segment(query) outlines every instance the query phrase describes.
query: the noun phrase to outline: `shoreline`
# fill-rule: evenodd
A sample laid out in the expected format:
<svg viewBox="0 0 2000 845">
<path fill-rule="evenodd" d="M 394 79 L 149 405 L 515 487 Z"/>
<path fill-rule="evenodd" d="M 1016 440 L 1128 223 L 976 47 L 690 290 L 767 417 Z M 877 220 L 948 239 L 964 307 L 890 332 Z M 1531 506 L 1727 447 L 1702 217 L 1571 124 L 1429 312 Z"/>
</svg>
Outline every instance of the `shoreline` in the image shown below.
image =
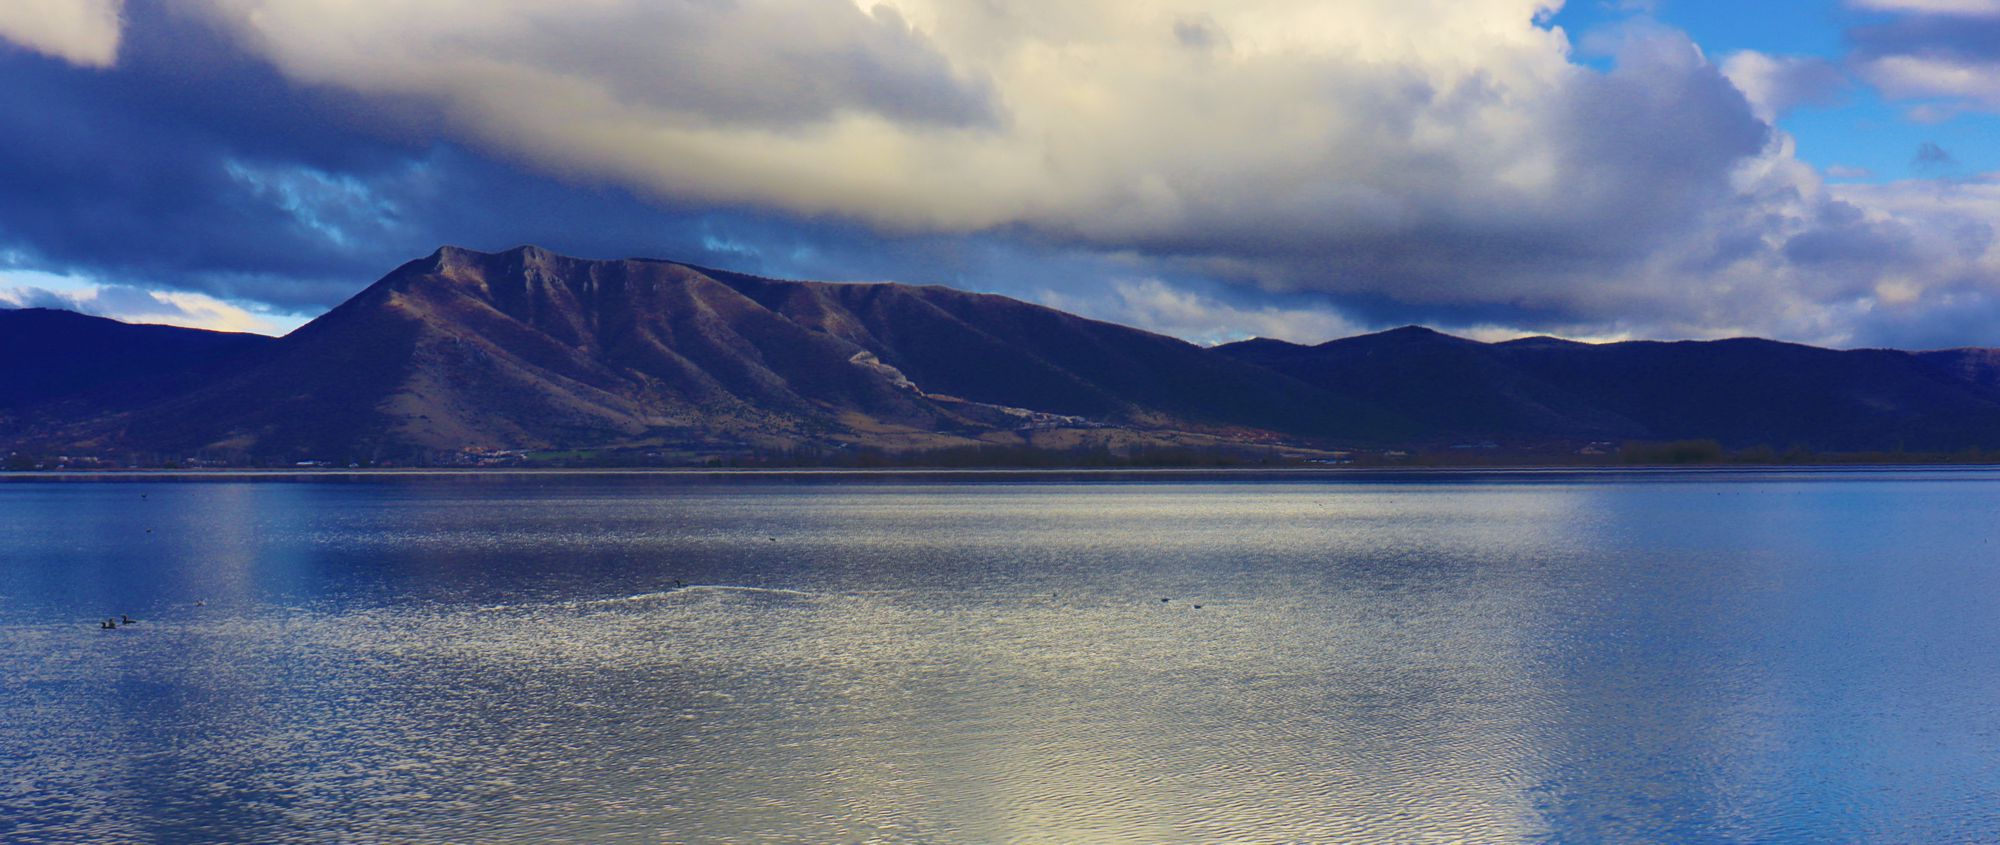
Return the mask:
<svg viewBox="0 0 2000 845">
<path fill-rule="evenodd" d="M 1845 464 L 1654 465 L 1606 466 L 1570 465 L 1418 467 L 1136 467 L 835 468 L 819 467 L 760 468 L 737 467 L 577 468 L 349 468 L 83 469 L 0 471 L 0 481 L 136 479 L 247 479 L 521 477 L 667 477 L 690 478 L 877 477 L 1170 476 L 1220 477 L 1491 476 L 1666 474 L 1726 475 L 1734 473 L 1799 474 L 1926 472 L 1965 473 L 2000 471 L 2000 464 Z"/>
</svg>

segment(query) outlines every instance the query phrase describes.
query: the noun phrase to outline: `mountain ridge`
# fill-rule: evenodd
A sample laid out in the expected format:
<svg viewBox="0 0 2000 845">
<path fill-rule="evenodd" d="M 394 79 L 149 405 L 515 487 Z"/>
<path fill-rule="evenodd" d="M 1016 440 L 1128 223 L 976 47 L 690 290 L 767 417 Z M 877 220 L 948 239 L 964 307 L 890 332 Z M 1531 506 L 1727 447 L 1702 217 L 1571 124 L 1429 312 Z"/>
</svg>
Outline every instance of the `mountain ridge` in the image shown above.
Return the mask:
<svg viewBox="0 0 2000 845">
<path fill-rule="evenodd" d="M 1414 325 L 1307 346 L 1263 337 L 1210 348 L 1001 296 L 938 286 L 781 280 L 659 259 L 582 260 L 528 245 L 491 254 L 449 245 L 399 267 L 323 316 L 281 338 L 225 341 L 159 337 L 163 346 L 240 347 L 206 356 L 157 356 L 157 366 L 66 370 L 68 383 L 0 396 L 0 448 L 223 455 L 244 463 L 301 460 L 436 462 L 461 454 L 529 450 L 614 450 L 672 461 L 728 454 L 942 449 L 1382 448 L 1490 441 L 1552 449 L 1599 441 L 1714 439 L 1726 445 L 1859 450 L 2000 448 L 2000 351 L 1833 350 L 1759 339 L 1591 344 L 1544 337 L 1489 344 Z M 0 339 L 6 373 L 43 372 L 77 341 Z"/>
<path fill-rule="evenodd" d="M 170 452 L 219 451 L 254 456 L 357 456 L 367 459 L 470 450 L 681 447 L 746 451 L 810 448 L 930 448 L 979 445 L 1067 447 L 1089 442 L 1206 442 L 1273 438 L 1271 423 L 1308 423 L 1332 400 L 1292 394 L 1310 391 L 1181 341 L 1008 299 L 938 287 L 783 282 L 660 260 L 589 261 L 526 247 L 490 254 L 448 246 L 403 266 L 231 372 L 157 402 L 134 402 L 93 415 L 38 419 L 12 438 L 19 442 Z M 1199 396 L 1178 385 L 1190 380 L 1207 388 Z"/>
<path fill-rule="evenodd" d="M 1761 338 L 1585 343 L 1540 337 L 1493 343 L 1399 329 L 1310 346 L 1218 347 L 1218 353 L 1241 356 L 1326 389 L 1357 394 L 1430 423 L 1429 438 L 1717 440 L 1730 447 L 1795 445 L 1832 450 L 1960 449 L 2000 442 L 2000 355 L 1870 349 L 1835 350 Z"/>
<path fill-rule="evenodd" d="M 0 368 L 0 414 L 28 405 L 69 400 L 105 384 L 142 382 L 194 369 L 276 341 L 265 335 L 214 331 L 153 324 L 129 323 L 57 309 L 39 308 L 0 309 L 0 362 L 22 362 Z"/>
</svg>

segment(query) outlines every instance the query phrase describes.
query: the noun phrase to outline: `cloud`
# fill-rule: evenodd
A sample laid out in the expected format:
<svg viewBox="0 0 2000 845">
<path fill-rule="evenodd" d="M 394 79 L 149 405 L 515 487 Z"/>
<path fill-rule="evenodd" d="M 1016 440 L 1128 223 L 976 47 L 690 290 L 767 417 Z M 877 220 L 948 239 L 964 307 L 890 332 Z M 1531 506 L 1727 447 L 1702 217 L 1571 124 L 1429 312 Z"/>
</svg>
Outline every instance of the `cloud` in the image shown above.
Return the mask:
<svg viewBox="0 0 2000 845">
<path fill-rule="evenodd" d="M 1878 1 L 1868 8 L 1899 13 L 1887 22 L 1854 28 L 1847 33 L 1853 49 L 1849 60 L 1861 77 L 1893 100 L 1943 100 L 1918 105 L 1913 116 L 1923 122 L 1934 122 L 1968 109 L 2000 111 L 2000 2 L 1967 0 L 1919 2 L 1915 0 Z"/>
<path fill-rule="evenodd" d="M 1974 106 L 1988 110 L 2000 110 L 2000 62 L 1967 60 L 1959 58 L 1904 55 L 1889 55 L 1868 60 L 1863 67 L 1864 77 L 1891 99 L 1938 97 L 1957 99 L 1965 106 Z"/>
<path fill-rule="evenodd" d="M 2000 17 L 2000 0 L 1850 0 L 1850 5 L 1856 8 L 1874 11 L 1895 12 L 1912 12 L 1943 15 L 1984 17 Z"/>
<path fill-rule="evenodd" d="M 1849 82 L 1833 62 L 1813 56 L 1775 56 L 1746 49 L 1733 54 L 1723 63 L 1722 72 L 1748 99 L 1763 120 L 1774 121 L 1796 107 L 1812 105 L 1829 105 Z"/>
<path fill-rule="evenodd" d="M 1183 46 L 1195 50 L 1203 51 L 1220 49 L 1228 47 L 1228 38 L 1213 18 L 1206 16 L 1184 18 L 1175 22 L 1173 30 L 1175 37 Z"/>
<path fill-rule="evenodd" d="M 1043 289 L 1031 297 L 1044 305 L 1088 317 L 1147 329 L 1206 344 L 1222 343 L 1254 337 L 1270 337 L 1302 343 L 1314 343 L 1364 332 L 1366 328 L 1330 308 L 1291 308 L 1268 305 L 1250 307 L 1228 304 L 1215 298 L 1172 286 L 1158 278 L 1114 280 L 1104 296 L 1083 296 L 1074 291 Z"/>
<path fill-rule="evenodd" d="M 1326 168 L 1322 183 L 1352 182 L 1329 196 L 1297 198 L 1315 208 L 1373 202 L 1378 174 L 1413 168 L 1463 170 L 1485 139 L 1517 153 L 1527 140 L 1498 113 L 1502 94 L 1534 97 L 1569 72 L 1560 37 L 1531 24 L 1539 0 L 1361 2 L 1337 10 L 1311 2 L 1144 2 L 991 4 L 980 0 L 898 0 L 863 12 L 851 4 L 773 0 L 728 4 L 557 3 L 546 0 L 428 4 L 418 13 L 402 2 L 215 0 L 210 13 L 296 80 L 365 91 L 437 100 L 456 128 L 495 151 L 529 157 L 553 169 L 645 185 L 668 196 L 847 215 L 900 229 L 970 231 L 1020 223 L 1105 240 L 1187 225 L 1216 180 L 1232 183 L 1231 199 L 1295 181 L 1298 167 Z M 1228 47 L 1227 57 L 1190 55 L 1187 40 Z M 1439 134 L 1462 129 L 1462 145 Z"/>
<path fill-rule="evenodd" d="M 58 278 L 58 282 L 66 283 L 64 290 L 27 285 L 4 285 L 13 275 L 0 270 L 0 307 L 62 309 L 135 323 L 147 323 L 226 331 L 281 335 L 303 323 L 305 318 L 295 315 L 256 313 L 206 295 L 182 292 L 157 292 L 124 285 L 99 285 Z"/>
<path fill-rule="evenodd" d="M 122 0 L 9 0 L 0 6 L 0 41 L 8 41 L 27 49 L 85 67 L 109 67 L 116 62 L 121 34 Z"/>
<path fill-rule="evenodd" d="M 1956 165 L 1957 161 L 1953 155 L 1935 142 L 1927 141 L 1920 144 L 1912 159 L 1913 164 L 1920 168 L 1946 168 Z"/>
<path fill-rule="evenodd" d="M 702 242 L 716 225 L 755 230 L 770 248 L 785 241 L 841 239 L 849 234 L 835 223 L 777 223 L 753 210 L 673 204 L 612 185 L 575 180 L 473 152 L 444 133 L 426 105 L 326 88 L 299 88 L 238 47 L 233 37 L 157 3 L 134 4 L 121 64 L 113 73 L 85 72 L 20 53 L 0 54 L 0 262 L 154 289 L 184 290 L 291 311 L 330 308 L 391 269 L 446 242 L 495 250 L 529 242 L 592 257 L 664 256 L 760 269 L 759 263 L 713 254 Z"/>
<path fill-rule="evenodd" d="M 1032 243 L 1143 256 L 1165 268 L 1258 288 L 1400 302 L 1431 313 L 1454 308 L 1601 320 L 1640 310 L 1693 326 L 1710 315 L 1707 272 L 1745 249 L 1782 261 L 1783 232 L 1744 235 L 1792 212 L 1757 207 L 1754 191 L 1817 191 L 1817 184 L 1762 186 L 1782 174 L 1816 181 L 1772 150 L 1778 136 L 1743 91 L 1679 32 L 1636 24 L 1611 42 L 1616 67 L 1606 74 L 1571 63 L 1565 33 L 1536 25 L 1542 0 L 1367 0 L 1335 7 L 1299 0 L 991 4 L 980 0 L 893 0 L 870 9 L 775 0 L 682 8 L 606 0 L 580 5 L 523 0 L 428 7 L 364 0 L 213 0 L 209 18 L 297 82 L 435 104 L 446 132 L 497 156 L 518 157 L 552 173 L 625 185 L 677 202 L 717 203 L 809 218 L 830 216 L 897 236 L 1013 232 Z M 1757 77 L 1763 109 L 1809 94 L 1824 68 L 1770 59 Z M 683 31 L 699 33 L 700 75 L 670 56 Z M 628 50 L 638 32 L 667 40 L 658 50 Z M 718 32 L 730 35 L 726 52 L 703 47 Z M 779 18 L 803 21 L 787 29 L 754 25 Z M 857 54 L 880 73 L 854 73 Z"/>
<path fill-rule="evenodd" d="M 1888 183 L 1839 185 L 1830 189 L 1837 201 L 1858 210 L 1858 225 L 1894 244 L 1870 261 L 1863 279 L 1868 287 L 1851 301 L 1852 313 L 1828 317 L 1849 324 L 1851 344 L 1924 348 L 1961 345 L 1994 345 L 1992 320 L 1982 323 L 1971 316 L 2000 314 L 2000 250 L 1996 250 L 1996 224 L 2000 224 L 2000 184 L 1979 181 L 1906 180 Z"/>
<path fill-rule="evenodd" d="M 992 118 L 991 93 L 979 78 L 960 75 L 924 34 L 912 30 L 891 4 L 865 10 L 849 3 L 740 0 L 729 2 L 639 2 L 632 0 L 433 0 L 420 4 L 371 0 L 213 0 L 204 4 L 214 17 L 296 78 L 374 93 L 407 93 L 438 98 L 466 126 L 487 132 L 547 134 L 553 120 L 584 118 L 566 129 L 585 135 L 664 130 L 767 133 L 849 117 L 948 129 L 984 123 Z M 531 145 L 553 139 L 522 136 Z"/>
<path fill-rule="evenodd" d="M 87 72 L 22 55 L 0 55 L 0 246 L 27 263 L 156 290 L 183 290 L 286 310 L 328 307 L 398 263 L 448 242 L 496 249 L 530 241 L 593 258 L 644 254 L 780 275 L 938 282 L 1071 302 L 1090 312 L 1205 339 L 1249 333 L 1304 337 L 1414 321 L 1603 336 L 1758 334 L 1840 343 L 1921 322 L 1932 309 L 1986 295 L 1988 256 L 1968 256 L 1991 209 L 1909 185 L 1871 194 L 1825 184 L 1772 121 L 1787 108 L 1833 96 L 1843 83 L 1835 67 L 1808 59 L 1742 53 L 1717 66 L 1684 34 L 1641 19 L 1592 44 L 1610 70 L 1581 64 L 1542 0 L 1104 0 L 1095 3 L 968 0 L 649 2 L 634 0 L 173 0 L 132 6 L 116 72 Z M 1946 55 L 1901 48 L 1945 36 L 1952 27 L 1916 33 L 1901 18 L 1856 39 L 1866 58 Z M 1951 60 L 1984 61 L 1974 37 Z"/>
</svg>

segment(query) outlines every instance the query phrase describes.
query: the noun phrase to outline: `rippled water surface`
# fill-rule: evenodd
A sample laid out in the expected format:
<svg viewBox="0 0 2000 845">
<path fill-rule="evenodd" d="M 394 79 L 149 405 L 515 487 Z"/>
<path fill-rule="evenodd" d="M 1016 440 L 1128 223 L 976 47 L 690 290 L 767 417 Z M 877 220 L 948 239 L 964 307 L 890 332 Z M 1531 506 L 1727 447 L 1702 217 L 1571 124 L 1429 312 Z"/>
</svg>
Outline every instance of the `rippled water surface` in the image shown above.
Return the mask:
<svg viewBox="0 0 2000 845">
<path fill-rule="evenodd" d="M 1227 477 L 741 479 L 552 477 L 0 482 L 0 840 L 182 842 L 1980 842 L 2000 839 L 2000 472 L 1960 471 Z M 106 632 L 97 620 L 120 612 L 142 621 Z"/>
</svg>

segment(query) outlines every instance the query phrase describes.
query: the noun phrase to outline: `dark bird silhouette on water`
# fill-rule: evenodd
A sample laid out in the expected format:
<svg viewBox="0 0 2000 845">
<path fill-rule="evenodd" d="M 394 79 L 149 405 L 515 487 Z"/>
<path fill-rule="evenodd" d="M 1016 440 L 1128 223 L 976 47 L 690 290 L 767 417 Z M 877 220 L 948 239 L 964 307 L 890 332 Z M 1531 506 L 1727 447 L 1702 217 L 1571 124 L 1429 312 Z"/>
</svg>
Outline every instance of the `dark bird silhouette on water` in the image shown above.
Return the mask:
<svg viewBox="0 0 2000 845">
<path fill-rule="evenodd" d="M 100 630 L 108 630 L 118 628 L 117 621 L 107 618 L 100 623 Z"/>
<path fill-rule="evenodd" d="M 133 624 L 137 621 L 129 616 L 130 615 L 121 614 L 119 623 L 128 625 Z"/>
</svg>

